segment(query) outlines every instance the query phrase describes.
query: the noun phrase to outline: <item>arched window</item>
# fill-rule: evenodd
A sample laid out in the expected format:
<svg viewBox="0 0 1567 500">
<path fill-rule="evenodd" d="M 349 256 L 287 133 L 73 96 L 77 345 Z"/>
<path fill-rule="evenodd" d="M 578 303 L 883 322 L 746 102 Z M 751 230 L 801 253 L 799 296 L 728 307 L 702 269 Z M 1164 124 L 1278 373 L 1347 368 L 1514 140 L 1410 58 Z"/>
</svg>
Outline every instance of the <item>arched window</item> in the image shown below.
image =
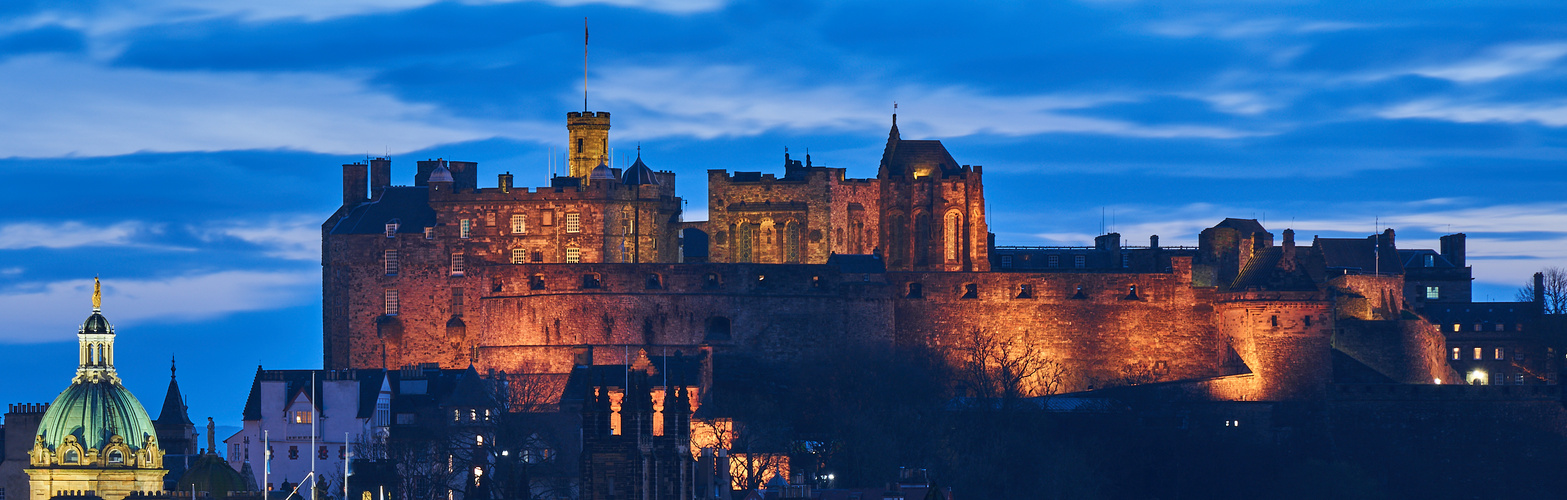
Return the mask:
<svg viewBox="0 0 1567 500">
<path fill-rule="evenodd" d="M 79 456 L 75 449 L 70 449 L 65 452 L 63 458 L 62 462 L 70 464 L 79 463 Z"/>
<path fill-rule="evenodd" d="M 708 318 L 706 325 L 705 341 L 728 341 L 732 339 L 731 328 L 731 323 L 728 318 L 719 316 Z"/>
<path fill-rule="evenodd" d="M 923 288 L 921 283 L 908 283 L 906 298 L 923 298 Z"/>
<path fill-rule="evenodd" d="M 596 289 L 601 288 L 601 283 L 599 275 L 595 273 L 588 273 L 583 275 L 582 280 L 582 289 Z"/>
<path fill-rule="evenodd" d="M 961 240 L 961 224 L 960 213 L 955 212 L 950 212 L 946 215 L 944 236 L 945 250 L 945 259 L 949 262 L 955 262 L 960 259 L 959 252 Z"/>
<path fill-rule="evenodd" d="M 908 222 L 907 217 L 899 214 L 893 214 L 889 219 L 889 226 L 887 230 L 888 238 L 886 245 L 890 267 L 899 268 L 908 265 L 908 253 L 910 242 L 908 238 Z"/>
<path fill-rule="evenodd" d="M 112 450 L 108 455 L 108 463 L 124 463 L 124 458 L 123 453 L 119 450 Z"/>
<path fill-rule="evenodd" d="M 785 247 L 785 262 L 790 263 L 796 263 L 800 262 L 800 247 L 801 243 L 800 238 L 800 228 L 798 222 L 790 220 L 785 224 L 785 237 L 784 241 Z"/>
<path fill-rule="evenodd" d="M 704 288 L 711 289 L 716 289 L 722 287 L 722 280 L 720 275 L 716 273 L 707 273 L 704 278 Z"/>
<path fill-rule="evenodd" d="M 752 262 L 752 251 L 754 239 L 754 224 L 746 223 L 740 223 L 735 230 L 736 236 L 736 241 L 735 262 Z"/>
<path fill-rule="evenodd" d="M 929 264 L 930 242 L 931 234 L 932 233 L 930 214 L 922 212 L 915 215 L 915 238 L 914 245 L 916 265 L 923 266 Z"/>
</svg>

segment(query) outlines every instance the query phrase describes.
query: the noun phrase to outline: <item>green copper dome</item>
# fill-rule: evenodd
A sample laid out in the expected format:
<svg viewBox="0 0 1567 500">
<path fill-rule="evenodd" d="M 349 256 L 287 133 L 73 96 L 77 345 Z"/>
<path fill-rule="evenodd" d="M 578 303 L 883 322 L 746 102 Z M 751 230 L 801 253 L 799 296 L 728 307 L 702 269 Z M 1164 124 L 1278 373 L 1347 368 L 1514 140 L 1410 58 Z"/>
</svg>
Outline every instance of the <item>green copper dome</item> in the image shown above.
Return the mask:
<svg viewBox="0 0 1567 500">
<path fill-rule="evenodd" d="M 111 436 L 119 435 L 132 450 L 141 450 L 147 436 L 156 437 L 156 432 L 146 411 L 136 398 L 117 381 L 75 382 L 54 400 L 40 421 L 37 434 L 49 449 L 56 451 L 67 435 L 74 435 L 85 449 L 100 449 L 109 443 Z"/>
</svg>

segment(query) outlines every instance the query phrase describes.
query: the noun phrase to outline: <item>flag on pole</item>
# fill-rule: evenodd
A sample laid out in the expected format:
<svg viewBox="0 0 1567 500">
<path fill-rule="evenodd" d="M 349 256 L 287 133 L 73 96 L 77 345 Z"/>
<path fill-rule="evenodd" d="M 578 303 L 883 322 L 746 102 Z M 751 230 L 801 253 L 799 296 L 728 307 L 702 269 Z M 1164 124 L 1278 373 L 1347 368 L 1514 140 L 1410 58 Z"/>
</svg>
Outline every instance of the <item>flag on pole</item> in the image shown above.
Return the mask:
<svg viewBox="0 0 1567 500">
<path fill-rule="evenodd" d="M 589 32 L 587 24 L 587 19 L 585 16 L 584 21 L 584 45 L 588 44 L 589 36 Z"/>
</svg>

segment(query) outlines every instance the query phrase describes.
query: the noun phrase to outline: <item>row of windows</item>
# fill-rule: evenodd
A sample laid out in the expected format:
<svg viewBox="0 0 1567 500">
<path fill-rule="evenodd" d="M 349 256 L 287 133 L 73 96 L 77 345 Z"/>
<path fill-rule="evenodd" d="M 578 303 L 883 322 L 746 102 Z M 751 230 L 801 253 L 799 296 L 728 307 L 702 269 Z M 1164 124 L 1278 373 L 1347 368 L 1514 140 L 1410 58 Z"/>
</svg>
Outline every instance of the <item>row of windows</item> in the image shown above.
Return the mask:
<svg viewBox="0 0 1567 500">
<path fill-rule="evenodd" d="M 1480 347 L 1473 347 L 1468 353 L 1472 354 L 1471 360 L 1483 360 L 1486 352 L 1486 348 Z M 1454 346 L 1451 350 L 1451 360 L 1458 360 L 1464 359 L 1466 352 L 1464 348 Z M 1504 355 L 1505 353 L 1504 348 L 1497 347 L 1491 350 L 1492 357 L 1488 359 L 1497 360 L 1501 360 L 1505 359 Z"/>
<path fill-rule="evenodd" d="M 1492 331 L 1499 332 L 1507 331 L 1507 324 L 1503 323 L 1496 323 L 1492 325 Z M 1451 332 L 1463 332 L 1464 325 L 1459 323 L 1455 323 L 1451 325 Z M 1472 331 L 1476 332 L 1485 331 L 1482 323 L 1473 323 L 1471 332 Z M 1520 332 L 1524 330 L 1524 325 L 1520 323 L 1521 324 L 1515 324 L 1515 330 Z"/>
<path fill-rule="evenodd" d="M 565 233 L 581 233 L 581 214 L 577 212 L 566 212 L 565 217 Z M 525 214 L 515 214 L 510 217 L 511 234 L 527 234 L 527 218 Z M 459 219 L 459 238 L 470 238 L 472 235 L 473 219 Z M 554 210 L 542 210 L 540 214 L 540 226 L 554 226 Z M 495 226 L 495 215 L 493 212 L 485 215 L 486 226 Z"/>
<path fill-rule="evenodd" d="M 1052 268 L 1057 268 L 1061 267 L 1061 255 L 1053 255 L 1045 255 L 1046 262 L 1045 267 Z M 1073 268 L 1087 268 L 1087 256 L 1082 254 L 1072 255 L 1072 260 Z M 1007 268 L 1013 267 L 1014 263 L 1014 255 L 1002 255 L 1000 258 L 1002 267 Z M 1122 253 L 1121 267 L 1129 267 L 1130 255 Z M 1028 254 L 1022 254 L 1022 260 L 1031 260 L 1032 255 Z"/>
<path fill-rule="evenodd" d="M 329 446 L 322 445 L 318 447 L 317 459 L 321 460 L 325 460 L 329 458 Z M 298 460 L 300 456 L 299 447 L 290 445 L 288 452 L 288 458 L 291 460 Z M 346 455 L 346 446 L 338 446 L 338 459 L 344 459 Z M 270 460 L 271 453 L 269 449 L 268 455 Z"/>
<path fill-rule="evenodd" d="M 977 284 L 967 283 L 960 286 L 958 293 L 960 299 L 977 299 L 979 294 Z M 1017 285 L 1017 293 L 1012 297 L 1018 299 L 1030 299 L 1035 298 L 1035 289 L 1033 285 L 1025 283 Z M 915 282 L 907 284 L 906 298 L 924 298 L 923 284 Z M 1127 287 L 1127 295 L 1121 298 L 1125 300 L 1142 300 L 1143 298 L 1139 295 L 1138 286 L 1134 284 Z M 1076 299 L 1087 299 L 1087 293 L 1082 285 L 1078 285 L 1075 289 L 1075 293 L 1069 298 Z"/>
</svg>

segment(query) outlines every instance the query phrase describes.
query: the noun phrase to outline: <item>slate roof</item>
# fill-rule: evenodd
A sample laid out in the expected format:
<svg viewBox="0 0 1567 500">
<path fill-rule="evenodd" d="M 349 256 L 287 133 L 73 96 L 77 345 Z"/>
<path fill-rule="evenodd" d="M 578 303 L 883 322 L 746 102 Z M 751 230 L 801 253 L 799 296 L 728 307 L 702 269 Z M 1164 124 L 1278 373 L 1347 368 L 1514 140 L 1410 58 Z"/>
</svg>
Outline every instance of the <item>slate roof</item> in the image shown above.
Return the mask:
<svg viewBox="0 0 1567 500">
<path fill-rule="evenodd" d="M 1324 266 L 1330 269 L 1356 269 L 1363 273 L 1379 272 L 1385 274 L 1403 274 L 1403 268 L 1399 253 L 1389 245 L 1384 243 L 1378 252 L 1378 241 L 1372 237 L 1358 239 L 1346 238 L 1318 238 L 1315 244 L 1322 257 Z"/>
<path fill-rule="evenodd" d="M 1331 353 L 1334 383 L 1365 383 L 1388 384 L 1396 383 L 1393 379 L 1339 350 L 1333 349 Z"/>
<path fill-rule="evenodd" d="M 171 375 L 171 378 L 161 410 L 154 423 L 165 426 L 172 425 L 192 424 L 188 417 L 186 405 L 184 403 L 176 380 Z"/>
<path fill-rule="evenodd" d="M 1411 249 L 1409 250 L 1399 249 L 1398 253 L 1405 269 L 1422 268 L 1428 268 L 1425 264 L 1425 256 L 1432 256 L 1433 265 L 1429 268 L 1458 268 L 1445 257 L 1438 252 L 1430 249 Z"/>
<path fill-rule="evenodd" d="M 1243 290 L 1249 287 L 1259 287 L 1269 290 L 1292 291 L 1317 291 L 1317 285 L 1305 271 L 1305 266 L 1298 263 L 1291 269 L 1281 268 L 1279 264 L 1283 257 L 1283 247 L 1269 247 L 1253 256 L 1231 284 L 1230 290 Z M 1297 246 L 1297 252 L 1303 250 Z"/>
<path fill-rule="evenodd" d="M 423 228 L 436 226 L 436 211 L 429 206 L 429 192 L 427 187 L 390 186 L 384 189 L 379 199 L 360 204 L 354 208 L 331 229 L 330 234 L 379 234 L 385 232 L 385 224 L 395 220 L 400 223 L 396 233 L 423 233 Z"/>
<path fill-rule="evenodd" d="M 903 175 L 908 168 L 926 165 L 935 166 L 943 173 L 961 170 L 959 165 L 939 140 L 903 140 L 894 121 L 881 162 L 881 169 L 892 175 Z"/>
<path fill-rule="evenodd" d="M 639 153 L 634 164 L 622 174 L 622 182 L 627 185 L 657 185 L 658 182 L 652 170 L 644 164 Z"/>
</svg>

